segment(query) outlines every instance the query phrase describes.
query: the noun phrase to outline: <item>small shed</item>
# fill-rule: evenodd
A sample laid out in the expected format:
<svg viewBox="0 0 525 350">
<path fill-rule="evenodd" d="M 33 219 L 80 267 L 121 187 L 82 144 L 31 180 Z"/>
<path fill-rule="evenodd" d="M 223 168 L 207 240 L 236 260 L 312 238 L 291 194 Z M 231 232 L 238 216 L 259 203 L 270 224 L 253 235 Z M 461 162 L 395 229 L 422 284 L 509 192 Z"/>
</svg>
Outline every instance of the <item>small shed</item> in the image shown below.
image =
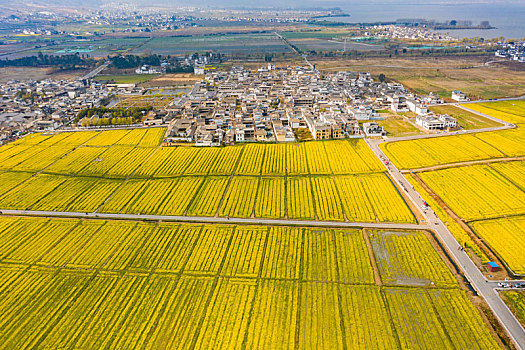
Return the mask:
<svg viewBox="0 0 525 350">
<path fill-rule="evenodd" d="M 488 261 L 487 266 L 489 270 L 489 271 L 494 272 L 498 271 L 499 269 L 499 267 L 497 263 L 493 262 L 489 262 Z"/>
</svg>

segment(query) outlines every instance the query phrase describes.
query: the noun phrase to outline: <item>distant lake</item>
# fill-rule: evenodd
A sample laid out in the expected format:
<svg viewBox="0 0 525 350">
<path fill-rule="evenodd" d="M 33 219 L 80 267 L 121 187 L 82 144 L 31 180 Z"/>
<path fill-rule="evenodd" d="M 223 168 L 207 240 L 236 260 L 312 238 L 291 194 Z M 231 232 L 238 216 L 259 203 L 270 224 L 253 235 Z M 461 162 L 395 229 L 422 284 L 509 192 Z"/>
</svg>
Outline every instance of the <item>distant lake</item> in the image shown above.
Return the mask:
<svg viewBox="0 0 525 350">
<path fill-rule="evenodd" d="M 339 17 L 327 18 L 326 20 L 354 23 L 386 22 L 404 18 L 421 18 L 440 21 L 451 20 L 469 20 L 476 24 L 484 20 L 488 20 L 492 26 L 498 29 L 486 30 L 447 30 L 443 32 L 449 32 L 451 36 L 459 38 L 475 36 L 489 38 L 503 36 L 507 38 L 525 38 L 525 2 L 518 4 L 435 4 L 381 3 L 352 4 L 335 1 L 329 1 L 323 4 L 327 7 L 333 6 L 341 8 L 346 13 L 350 14 L 350 17 Z"/>
</svg>

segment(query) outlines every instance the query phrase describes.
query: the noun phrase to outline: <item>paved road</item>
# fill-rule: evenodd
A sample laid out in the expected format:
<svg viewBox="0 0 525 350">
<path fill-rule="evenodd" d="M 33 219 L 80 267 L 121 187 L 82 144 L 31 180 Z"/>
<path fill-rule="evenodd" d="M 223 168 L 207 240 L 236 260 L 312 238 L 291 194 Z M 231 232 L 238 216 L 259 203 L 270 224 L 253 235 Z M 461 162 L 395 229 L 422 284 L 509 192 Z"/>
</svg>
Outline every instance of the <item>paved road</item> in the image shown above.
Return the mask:
<svg viewBox="0 0 525 350">
<path fill-rule="evenodd" d="M 81 80 L 85 80 L 90 79 L 94 77 L 108 67 L 111 62 L 108 60 L 103 64 L 85 75 L 78 78 L 76 79 Z"/>
<path fill-rule="evenodd" d="M 71 212 L 45 211 L 17 210 L 0 210 L 0 214 L 17 215 L 42 216 L 51 217 L 67 217 L 90 218 L 113 219 L 138 220 L 145 220 L 185 222 L 219 223 L 224 224 L 246 224 L 269 225 L 303 226 L 353 228 L 395 229 L 404 229 L 408 230 L 421 229 L 428 229 L 428 225 L 385 223 L 342 222 L 336 221 L 319 221 L 297 220 L 272 219 L 250 218 L 205 217 L 193 216 L 148 215 L 146 214 L 125 214 L 93 213 Z"/>
<path fill-rule="evenodd" d="M 461 104 L 465 104 L 482 103 L 489 102 L 506 101 L 521 100 L 525 99 L 525 95 L 517 97 L 513 97 L 503 98 L 484 100 L 477 100 L 461 102 Z M 450 102 L 452 103 L 447 103 L 431 105 L 430 106 L 450 105 L 454 105 L 459 104 L 456 102 Z"/>
<path fill-rule="evenodd" d="M 516 128 L 516 125 L 496 118 L 460 105 L 455 103 L 449 105 L 454 105 L 462 109 L 475 114 L 479 115 L 497 122 L 503 125 L 487 128 L 466 130 L 462 129 L 462 130 L 448 132 L 444 132 L 433 134 L 424 134 L 408 136 L 387 138 L 388 142 L 401 141 L 429 138 L 440 137 L 455 135 L 460 135 L 465 134 L 486 132 L 502 130 Z"/>
<path fill-rule="evenodd" d="M 413 203 L 422 213 L 425 218 L 425 223 L 429 225 L 444 245 L 450 255 L 458 266 L 464 273 L 466 277 L 478 294 L 483 297 L 494 314 L 506 330 L 510 337 L 517 345 L 521 349 L 525 349 L 525 330 L 500 297 L 497 291 L 497 283 L 492 283 L 487 280 L 464 250 L 460 250 L 461 246 L 450 232 L 446 226 L 437 216 L 431 208 L 423 211 L 424 201 L 418 192 L 414 190 L 412 186 L 390 160 L 387 169 L 394 180 L 398 182 Z M 377 140 L 365 139 L 375 155 L 383 161 L 388 159 L 378 146 L 385 140 Z"/>
</svg>

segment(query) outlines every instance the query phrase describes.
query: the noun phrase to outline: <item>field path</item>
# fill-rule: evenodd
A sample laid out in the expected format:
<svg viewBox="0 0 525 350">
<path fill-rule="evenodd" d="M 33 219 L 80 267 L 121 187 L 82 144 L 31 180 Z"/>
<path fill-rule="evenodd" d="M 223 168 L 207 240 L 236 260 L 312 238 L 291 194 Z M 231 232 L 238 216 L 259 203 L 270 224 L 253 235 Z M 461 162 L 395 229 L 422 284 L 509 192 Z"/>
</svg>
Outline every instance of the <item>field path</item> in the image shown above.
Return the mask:
<svg viewBox="0 0 525 350">
<path fill-rule="evenodd" d="M 428 225 L 394 223 L 351 222 L 329 221 L 268 219 L 254 218 L 205 217 L 195 216 L 155 215 L 133 214 L 88 213 L 76 212 L 44 211 L 20 210 L 1 210 L 0 215 L 18 215 L 48 217 L 63 217 L 93 219 L 118 220 L 168 221 L 177 222 L 193 222 L 204 223 L 235 224 L 276 225 L 310 227 L 327 227 L 352 228 L 398 229 L 413 230 L 429 229 Z"/>
</svg>

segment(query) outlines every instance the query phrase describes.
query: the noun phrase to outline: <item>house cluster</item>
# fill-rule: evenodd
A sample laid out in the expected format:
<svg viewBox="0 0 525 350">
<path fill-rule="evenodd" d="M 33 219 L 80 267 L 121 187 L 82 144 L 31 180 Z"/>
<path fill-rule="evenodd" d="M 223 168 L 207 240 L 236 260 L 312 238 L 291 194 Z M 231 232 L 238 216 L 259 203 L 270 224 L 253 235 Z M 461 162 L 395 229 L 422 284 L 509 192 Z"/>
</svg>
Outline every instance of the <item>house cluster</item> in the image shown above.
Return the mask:
<svg viewBox="0 0 525 350">
<path fill-rule="evenodd" d="M 442 118 L 429 112 L 428 105 L 444 102 L 437 95 L 417 96 L 408 92 L 401 84 L 374 81 L 369 73 L 341 72 L 322 75 L 310 67 L 292 66 L 276 68 L 272 63 L 253 71 L 236 65 L 229 71 L 207 71 L 204 80 L 196 83 L 190 93 L 175 100 L 167 109 L 166 120 L 170 124 L 165 143 L 191 142 L 201 146 L 212 146 L 236 142 L 259 141 L 292 142 L 306 133 L 316 140 L 386 135 L 386 131 L 376 121 L 384 118 L 376 111 L 389 108 L 396 112 L 413 112 L 420 116 Z M 451 121 L 447 115 L 445 128 L 451 128 Z M 427 129 L 434 130 L 438 127 L 433 124 Z M 422 128 L 431 124 L 425 123 Z"/>
<path fill-rule="evenodd" d="M 229 72 L 217 71 L 207 71 L 204 80 L 196 84 L 190 94 L 175 101 L 168 109 L 167 119 L 171 120 L 166 142 L 194 142 L 198 145 L 215 145 L 223 143 L 250 141 L 273 141 L 282 142 L 295 141 L 297 129 L 307 130 L 315 140 L 354 137 L 362 137 L 363 133 L 359 125 L 359 120 L 369 120 L 380 116 L 374 109 L 376 98 L 368 92 L 377 90 L 380 84 L 373 82 L 369 73 L 341 72 L 323 76 L 311 68 L 298 66 L 277 68 L 271 63 L 254 71 L 246 69 L 242 66 L 234 66 Z"/>
<path fill-rule="evenodd" d="M 394 39 L 422 40 L 427 41 L 456 41 L 458 40 L 447 34 L 431 30 L 427 28 L 401 25 L 395 25 L 376 25 L 369 27 L 369 30 L 373 31 L 375 36 L 383 38 Z"/>
<path fill-rule="evenodd" d="M 10 81 L 0 85 L 0 143 L 16 138 L 23 132 L 36 131 L 49 131 L 68 124 L 82 109 L 98 106 L 111 94 L 107 86 L 96 83 L 89 84 L 79 81 L 72 82 L 70 81 L 44 80 L 40 81 Z"/>
<path fill-rule="evenodd" d="M 525 62 L 525 42 L 507 42 L 497 44 L 503 48 L 496 51 L 495 54 L 496 57 L 501 57 L 509 59 L 514 61 L 521 62 Z"/>
</svg>

